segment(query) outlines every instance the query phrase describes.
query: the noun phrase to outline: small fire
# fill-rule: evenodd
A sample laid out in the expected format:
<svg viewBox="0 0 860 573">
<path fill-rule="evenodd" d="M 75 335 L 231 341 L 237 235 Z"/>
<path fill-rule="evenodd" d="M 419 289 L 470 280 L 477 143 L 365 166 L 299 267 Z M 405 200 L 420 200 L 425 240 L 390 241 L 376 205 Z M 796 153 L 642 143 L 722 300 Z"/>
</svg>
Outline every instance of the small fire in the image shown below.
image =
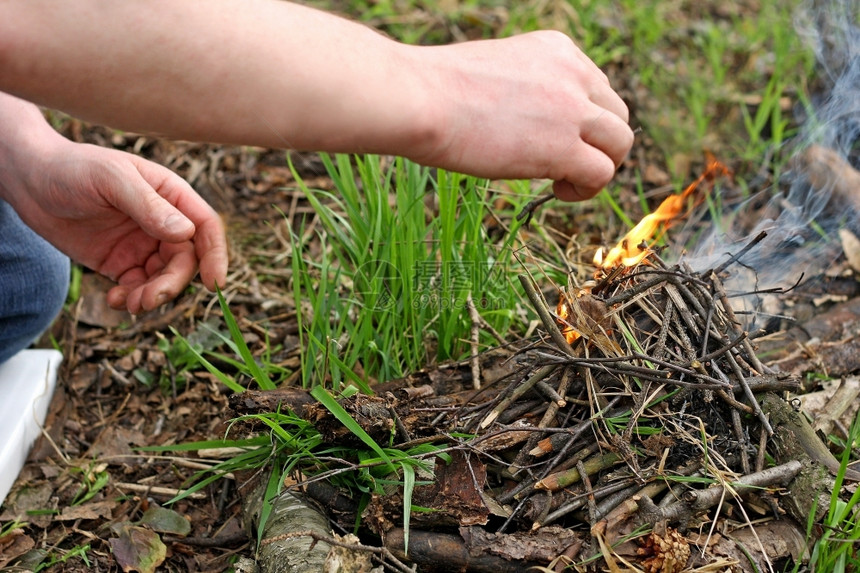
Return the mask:
<svg viewBox="0 0 860 573">
<path fill-rule="evenodd" d="M 563 290 L 559 292 L 559 302 L 557 308 L 557 322 L 561 328 L 562 333 L 569 344 L 573 344 L 581 335 L 570 325 L 570 304 L 567 297 L 567 295 Z"/>
<path fill-rule="evenodd" d="M 662 224 L 664 231 L 682 213 L 686 201 L 704 180 L 712 181 L 718 176 L 729 176 L 732 172 L 724 165 L 709 154 L 704 172 L 681 193 L 667 197 L 654 212 L 646 216 L 632 229 L 604 256 L 602 248 L 596 252 L 593 262 L 598 269 L 595 280 L 607 276 L 607 272 L 620 267 L 632 267 L 645 260 L 651 251 L 650 247 L 658 238 L 657 233 Z M 582 336 L 572 325 L 575 320 L 571 316 L 573 302 L 571 297 L 578 299 L 592 293 L 591 287 L 586 287 L 569 294 L 562 290 L 557 308 L 557 322 L 567 341 L 571 344 Z"/>
<path fill-rule="evenodd" d="M 705 171 L 680 194 L 668 196 L 654 212 L 646 216 L 618 242 L 604 257 L 602 249 L 598 250 L 593 261 L 598 268 L 605 270 L 614 268 L 620 265 L 631 267 L 641 262 L 650 253 L 650 245 L 659 238 L 656 234 L 661 224 L 666 228 L 680 215 L 688 198 L 704 180 L 712 180 L 718 176 L 725 176 L 730 174 L 729 168 L 709 155 Z"/>
</svg>

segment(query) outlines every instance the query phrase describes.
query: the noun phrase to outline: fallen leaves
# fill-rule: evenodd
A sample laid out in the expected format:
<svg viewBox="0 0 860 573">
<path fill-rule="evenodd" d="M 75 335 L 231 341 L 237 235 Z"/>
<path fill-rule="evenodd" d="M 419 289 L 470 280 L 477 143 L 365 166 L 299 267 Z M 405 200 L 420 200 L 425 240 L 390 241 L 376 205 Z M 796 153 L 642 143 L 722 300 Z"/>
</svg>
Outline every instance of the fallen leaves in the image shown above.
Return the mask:
<svg viewBox="0 0 860 573">
<path fill-rule="evenodd" d="M 161 540 L 157 533 L 149 529 L 125 522 L 114 526 L 114 532 L 117 536 L 108 540 L 112 551 L 117 562 L 125 573 L 129 573 L 135 571 L 141 573 L 154 573 L 157 567 L 163 563 L 167 555 L 167 548 Z"/>
</svg>

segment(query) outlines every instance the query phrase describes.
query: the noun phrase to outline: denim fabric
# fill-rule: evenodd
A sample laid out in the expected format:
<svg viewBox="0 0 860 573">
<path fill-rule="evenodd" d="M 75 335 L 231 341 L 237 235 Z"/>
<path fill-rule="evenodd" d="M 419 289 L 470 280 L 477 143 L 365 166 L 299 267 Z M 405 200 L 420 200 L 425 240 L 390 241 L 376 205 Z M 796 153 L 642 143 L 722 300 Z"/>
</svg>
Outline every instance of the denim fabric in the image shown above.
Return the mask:
<svg viewBox="0 0 860 573">
<path fill-rule="evenodd" d="M 70 260 L 24 224 L 8 203 L 0 200 L 0 363 L 30 345 L 51 323 L 60 311 L 65 300 L 69 284 L 70 270 Z"/>
</svg>

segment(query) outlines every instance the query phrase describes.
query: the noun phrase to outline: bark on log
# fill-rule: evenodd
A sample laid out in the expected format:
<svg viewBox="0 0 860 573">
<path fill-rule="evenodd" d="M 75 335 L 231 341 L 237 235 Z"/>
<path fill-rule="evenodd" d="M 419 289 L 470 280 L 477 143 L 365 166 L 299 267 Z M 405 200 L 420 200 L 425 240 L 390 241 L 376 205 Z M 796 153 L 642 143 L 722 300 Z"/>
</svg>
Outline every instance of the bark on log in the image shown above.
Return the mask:
<svg viewBox="0 0 860 573">
<path fill-rule="evenodd" d="M 324 570 L 324 564 L 331 548 L 328 544 L 316 541 L 305 535 L 267 544 L 266 540 L 302 531 L 314 531 L 326 536 L 331 536 L 328 520 L 301 496 L 290 491 L 284 491 L 272 501 L 272 510 L 266 523 L 260 545 L 258 549 L 257 561 L 262 573 L 319 573 Z M 262 480 L 244 500 L 243 507 L 245 523 L 256 528 L 260 521 L 266 481 Z"/>
<path fill-rule="evenodd" d="M 778 463 L 784 463 L 791 460 L 798 460 L 804 465 L 796 478 L 788 485 L 789 495 L 782 498 L 787 510 L 792 517 L 800 523 L 806 523 L 811 512 L 815 510 L 815 520 L 819 521 L 827 511 L 834 482 L 833 476 L 839 469 L 839 463 L 819 438 L 804 417 L 778 396 L 768 393 L 761 400 L 762 409 L 770 417 L 775 432 L 771 439 L 774 446 L 774 453 Z M 860 480 L 860 472 L 848 468 L 846 472 L 846 478 L 856 481 Z"/>
</svg>

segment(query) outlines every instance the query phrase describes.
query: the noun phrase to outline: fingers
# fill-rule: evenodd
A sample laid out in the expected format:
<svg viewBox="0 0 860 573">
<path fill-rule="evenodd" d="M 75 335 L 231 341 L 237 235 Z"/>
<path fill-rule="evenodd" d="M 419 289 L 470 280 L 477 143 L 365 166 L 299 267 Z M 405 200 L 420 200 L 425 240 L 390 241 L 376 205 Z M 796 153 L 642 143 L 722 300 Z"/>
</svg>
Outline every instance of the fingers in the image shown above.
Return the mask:
<svg viewBox="0 0 860 573">
<path fill-rule="evenodd" d="M 228 268 L 228 253 L 223 224 L 220 218 L 216 217 L 198 225 L 194 241 L 196 253 L 199 263 L 199 268 L 202 282 L 210 291 L 214 291 L 216 286 L 224 287 Z"/>
<path fill-rule="evenodd" d="M 634 142 L 634 134 L 627 122 L 626 106 L 624 106 L 624 118 L 612 111 L 604 109 L 600 110 L 594 119 L 584 124 L 581 129 L 581 143 L 570 150 L 570 155 L 567 159 L 568 163 L 568 175 L 553 182 L 553 190 L 556 197 L 566 201 L 579 201 L 591 198 L 610 182 L 615 172 L 629 152 Z"/>
<path fill-rule="evenodd" d="M 180 197 L 185 194 L 197 196 L 193 189 L 182 179 L 165 168 L 130 155 L 129 157 L 138 172 L 114 178 L 114 185 L 111 189 L 111 198 L 115 207 L 135 221 L 147 234 L 159 240 L 177 242 L 189 239 L 194 234 L 195 224 L 167 198 L 171 196 Z M 158 192 L 162 189 L 167 192 Z"/>
<path fill-rule="evenodd" d="M 125 307 L 133 314 L 151 310 L 177 297 L 188 284 L 197 272 L 197 258 L 193 242 L 187 241 L 183 243 L 162 243 L 161 249 L 149 258 L 144 265 L 130 269 L 118 278 L 118 286 L 113 288 L 108 294 L 108 304 L 115 308 Z"/>
<path fill-rule="evenodd" d="M 621 117 L 610 111 L 603 110 L 592 120 L 582 125 L 581 138 L 585 143 L 605 154 L 613 163 L 616 168 L 620 165 L 629 152 L 634 142 L 634 134 L 626 119 Z"/>
<path fill-rule="evenodd" d="M 554 194 L 558 199 L 566 201 L 581 201 L 591 198 L 607 185 L 615 174 L 616 166 L 613 159 L 598 149 L 582 142 L 570 151 L 567 160 L 567 176 L 555 178 L 553 185 Z"/>
<path fill-rule="evenodd" d="M 139 167 L 143 175 L 153 182 L 158 195 L 164 198 L 173 211 L 180 213 L 192 223 L 194 228 L 193 241 L 203 283 L 210 290 L 214 290 L 216 285 L 223 286 L 226 280 L 228 261 L 228 254 L 225 230 L 220 217 L 185 181 L 168 170 L 147 162 Z M 163 176 L 168 175 L 158 183 L 158 176 Z"/>
<path fill-rule="evenodd" d="M 124 212 L 136 222 L 145 233 L 155 239 L 156 251 L 149 254 L 145 260 L 125 269 L 117 279 L 119 285 L 110 291 L 108 301 L 112 307 L 124 307 L 134 314 L 151 310 L 177 297 L 193 278 L 199 269 L 206 287 L 213 291 L 216 284 L 223 285 L 226 280 L 227 264 L 227 251 L 225 231 L 219 216 L 185 181 L 167 169 L 139 158 L 132 157 L 139 176 L 127 185 L 116 190 L 113 197 L 117 209 Z"/>
<path fill-rule="evenodd" d="M 576 201 L 591 198 L 611 180 L 615 172 L 629 152 L 634 142 L 634 133 L 628 124 L 629 118 L 629 110 L 622 98 L 612 89 L 608 77 L 576 46 L 578 57 L 586 63 L 585 68 L 590 71 L 591 79 L 585 85 L 592 108 L 593 118 L 582 122 L 580 126 L 580 139 L 586 145 L 578 145 L 570 151 L 576 156 L 568 158 L 568 173 L 564 178 L 556 180 L 553 185 L 554 194 L 561 200 Z"/>
</svg>

